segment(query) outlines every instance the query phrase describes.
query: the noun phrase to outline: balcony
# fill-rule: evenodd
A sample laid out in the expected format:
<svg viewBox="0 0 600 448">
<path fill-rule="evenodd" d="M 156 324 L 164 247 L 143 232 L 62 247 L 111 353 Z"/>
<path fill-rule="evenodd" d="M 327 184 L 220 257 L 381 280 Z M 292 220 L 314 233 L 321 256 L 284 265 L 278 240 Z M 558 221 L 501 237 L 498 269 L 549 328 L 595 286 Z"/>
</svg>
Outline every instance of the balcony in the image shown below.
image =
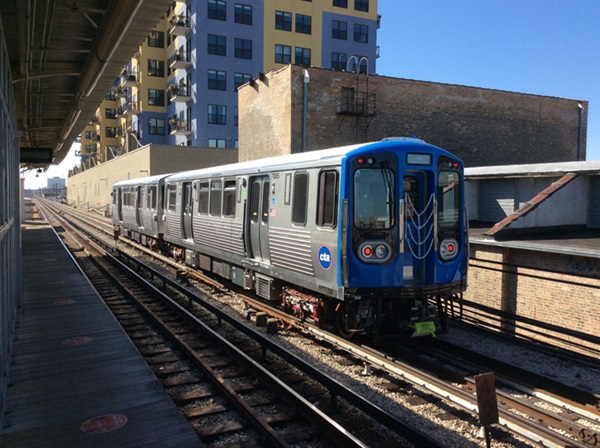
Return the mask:
<svg viewBox="0 0 600 448">
<path fill-rule="evenodd" d="M 181 120 L 177 118 L 170 118 L 169 121 L 169 131 L 170 135 L 181 135 L 185 136 L 193 134 L 192 133 L 191 125 L 184 120 Z"/>
<path fill-rule="evenodd" d="M 187 36 L 191 31 L 191 26 L 190 19 L 186 17 L 182 14 L 173 16 L 170 20 L 169 34 L 173 36 Z"/>
<path fill-rule="evenodd" d="M 169 97 L 169 101 L 173 102 L 177 102 L 184 103 L 191 101 L 192 97 L 191 96 L 191 89 L 184 85 L 174 84 L 168 87 L 168 91 Z"/>
<path fill-rule="evenodd" d="M 128 87 L 134 87 L 138 86 L 139 82 L 139 75 L 136 73 L 126 73 L 122 75 L 121 87 L 123 88 Z"/>
<path fill-rule="evenodd" d="M 141 111 L 140 111 L 137 103 L 131 102 L 127 102 L 129 103 L 122 103 L 117 109 L 116 113 L 117 117 L 121 118 L 128 117 L 134 115 L 139 115 Z"/>
<path fill-rule="evenodd" d="M 189 53 L 182 49 L 175 52 L 170 56 L 169 61 L 169 66 L 171 70 L 180 69 L 188 69 L 191 65 L 191 58 Z"/>
</svg>

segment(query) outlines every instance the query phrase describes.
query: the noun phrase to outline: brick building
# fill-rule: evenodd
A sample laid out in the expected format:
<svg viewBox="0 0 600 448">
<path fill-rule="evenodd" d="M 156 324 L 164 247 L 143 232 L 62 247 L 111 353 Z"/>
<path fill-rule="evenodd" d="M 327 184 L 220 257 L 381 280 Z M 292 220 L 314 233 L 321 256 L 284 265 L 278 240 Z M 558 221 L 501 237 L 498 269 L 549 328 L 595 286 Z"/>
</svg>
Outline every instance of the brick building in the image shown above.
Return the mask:
<svg viewBox="0 0 600 448">
<path fill-rule="evenodd" d="M 287 66 L 279 70 L 270 72 L 250 82 L 239 90 L 239 122 L 240 162 L 270 156 L 376 140 L 393 136 L 415 136 L 455 153 L 464 160 L 467 166 L 478 166 L 573 161 L 585 158 L 585 141 L 588 105 L 585 101 L 379 76 L 368 76 L 311 67 Z"/>
</svg>

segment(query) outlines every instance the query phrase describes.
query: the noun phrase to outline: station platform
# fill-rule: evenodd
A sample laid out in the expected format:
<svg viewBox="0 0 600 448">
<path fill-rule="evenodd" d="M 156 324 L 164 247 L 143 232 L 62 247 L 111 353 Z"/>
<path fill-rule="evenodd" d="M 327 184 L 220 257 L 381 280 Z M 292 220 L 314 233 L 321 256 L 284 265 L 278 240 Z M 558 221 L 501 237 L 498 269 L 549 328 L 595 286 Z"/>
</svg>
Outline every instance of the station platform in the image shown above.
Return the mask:
<svg viewBox="0 0 600 448">
<path fill-rule="evenodd" d="M 198 447 L 203 445 L 166 393 L 131 341 L 75 264 L 58 237 L 46 221 L 28 221 L 22 227 L 23 301 L 17 320 L 8 381 L 7 399 L 0 441 L 0 447 L 11 447 Z"/>
</svg>

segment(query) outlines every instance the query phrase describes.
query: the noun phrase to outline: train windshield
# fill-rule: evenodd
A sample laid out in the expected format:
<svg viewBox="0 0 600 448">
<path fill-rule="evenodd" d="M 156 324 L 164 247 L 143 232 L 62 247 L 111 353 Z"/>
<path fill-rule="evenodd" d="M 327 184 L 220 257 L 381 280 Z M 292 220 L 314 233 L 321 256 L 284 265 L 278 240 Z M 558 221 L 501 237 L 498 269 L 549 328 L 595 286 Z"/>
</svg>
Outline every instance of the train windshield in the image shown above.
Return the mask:
<svg viewBox="0 0 600 448">
<path fill-rule="evenodd" d="M 380 168 L 364 168 L 356 170 L 354 176 L 354 225 L 360 229 L 390 229 L 394 224 L 394 206 L 395 200 L 394 181 L 394 172 L 388 168 L 382 167 Z"/>
<path fill-rule="evenodd" d="M 451 171 L 440 171 L 438 181 L 438 225 L 440 230 L 447 229 L 457 230 L 459 228 L 461 207 L 460 206 L 461 186 L 459 173 Z"/>
</svg>

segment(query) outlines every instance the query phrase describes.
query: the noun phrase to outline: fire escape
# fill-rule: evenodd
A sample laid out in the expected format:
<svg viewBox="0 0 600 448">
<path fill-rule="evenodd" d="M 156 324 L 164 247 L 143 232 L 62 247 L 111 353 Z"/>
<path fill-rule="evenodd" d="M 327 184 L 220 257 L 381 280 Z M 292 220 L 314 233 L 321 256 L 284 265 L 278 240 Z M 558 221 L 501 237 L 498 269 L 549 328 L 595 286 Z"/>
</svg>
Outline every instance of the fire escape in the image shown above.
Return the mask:
<svg viewBox="0 0 600 448">
<path fill-rule="evenodd" d="M 368 142 L 368 130 L 373 119 L 377 113 L 375 93 L 369 93 L 369 86 L 368 67 L 366 58 L 361 58 L 361 61 L 355 60 L 356 84 L 354 87 L 343 87 L 339 95 L 336 107 L 336 114 L 343 116 L 338 128 L 342 126 L 347 117 L 352 120 L 355 133 L 355 143 Z M 348 62 L 349 65 L 356 57 L 354 56 Z M 365 66 L 364 74 L 362 73 Z"/>
</svg>

